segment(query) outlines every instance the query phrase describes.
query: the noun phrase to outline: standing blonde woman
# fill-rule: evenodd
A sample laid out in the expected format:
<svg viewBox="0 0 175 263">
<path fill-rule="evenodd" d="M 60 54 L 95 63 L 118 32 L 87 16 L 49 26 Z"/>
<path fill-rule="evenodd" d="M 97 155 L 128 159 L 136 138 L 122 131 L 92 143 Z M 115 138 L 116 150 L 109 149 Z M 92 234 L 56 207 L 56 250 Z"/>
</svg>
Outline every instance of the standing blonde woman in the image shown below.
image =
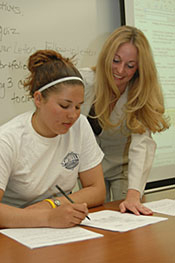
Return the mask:
<svg viewBox="0 0 175 263">
<path fill-rule="evenodd" d="M 103 167 L 107 193 L 107 201 L 111 201 L 111 192 L 114 200 L 119 200 L 124 199 L 120 205 L 121 213 L 129 210 L 136 214 L 151 214 L 151 211 L 142 205 L 140 201 L 148 178 L 154 157 L 156 145 L 151 136 L 151 133 L 160 132 L 168 128 L 168 124 L 164 116 L 164 102 L 151 49 L 147 39 L 141 31 L 134 27 L 126 26 L 122 26 L 113 32 L 106 41 L 99 55 L 98 61 L 95 68 L 85 68 L 80 70 L 85 82 L 85 102 L 82 111 L 87 116 L 96 136 L 97 141 L 105 155 L 102 163 Z"/>
</svg>

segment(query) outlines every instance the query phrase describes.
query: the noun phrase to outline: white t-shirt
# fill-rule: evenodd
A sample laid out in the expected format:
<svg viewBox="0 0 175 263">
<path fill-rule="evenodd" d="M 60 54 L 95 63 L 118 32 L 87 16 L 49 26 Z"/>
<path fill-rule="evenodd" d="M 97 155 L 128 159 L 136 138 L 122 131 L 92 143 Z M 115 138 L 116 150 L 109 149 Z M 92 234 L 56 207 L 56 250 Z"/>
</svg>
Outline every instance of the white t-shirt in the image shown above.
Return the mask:
<svg viewBox="0 0 175 263">
<path fill-rule="evenodd" d="M 142 194 L 146 184 L 151 168 L 155 153 L 156 144 L 152 138 L 149 130 L 142 134 L 130 134 L 129 130 L 124 125 L 122 133 L 120 127 L 101 132 L 98 136 L 96 136 L 97 141 L 105 155 L 102 162 L 104 174 L 104 177 L 108 180 L 113 180 L 123 178 L 128 178 L 128 188 L 138 190 Z M 93 70 L 89 68 L 84 68 L 79 70 L 84 80 L 85 84 L 85 101 L 81 110 L 82 114 L 87 116 L 89 112 L 92 105 L 95 94 L 94 89 L 95 74 Z M 127 101 L 128 91 L 128 87 L 121 96 L 117 102 L 111 114 L 110 119 L 113 123 L 117 123 L 123 116 L 124 112 L 123 110 Z"/>
<path fill-rule="evenodd" d="M 53 138 L 48 138 L 40 136 L 32 127 L 31 120 L 33 112 L 27 112 L 16 117 L 0 127 L 0 189 L 5 191 L 2 202 L 11 205 L 19 207 L 47 198 L 59 192 L 54 185 L 59 184 L 67 193 L 71 192 L 75 185 L 77 180 L 78 173 L 88 170 L 98 165 L 103 160 L 103 154 L 96 142 L 94 135 L 88 122 L 85 116 L 81 115 L 74 125 L 70 129 L 66 134 L 60 135 Z"/>
</svg>

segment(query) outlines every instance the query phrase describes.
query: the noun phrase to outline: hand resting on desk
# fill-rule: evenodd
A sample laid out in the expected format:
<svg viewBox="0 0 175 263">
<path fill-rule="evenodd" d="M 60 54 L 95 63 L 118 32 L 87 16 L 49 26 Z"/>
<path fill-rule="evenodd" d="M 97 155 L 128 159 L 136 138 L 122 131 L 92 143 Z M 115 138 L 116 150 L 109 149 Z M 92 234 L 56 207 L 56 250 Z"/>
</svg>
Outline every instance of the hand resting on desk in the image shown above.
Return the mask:
<svg viewBox="0 0 175 263">
<path fill-rule="evenodd" d="M 153 213 L 152 211 L 143 205 L 140 201 L 140 195 L 139 191 L 137 191 L 133 189 L 129 189 L 127 195 L 126 199 L 120 203 L 119 207 L 121 212 L 124 213 L 128 210 L 132 212 L 136 215 L 141 215 L 139 214 L 146 215 L 152 215 Z"/>
</svg>

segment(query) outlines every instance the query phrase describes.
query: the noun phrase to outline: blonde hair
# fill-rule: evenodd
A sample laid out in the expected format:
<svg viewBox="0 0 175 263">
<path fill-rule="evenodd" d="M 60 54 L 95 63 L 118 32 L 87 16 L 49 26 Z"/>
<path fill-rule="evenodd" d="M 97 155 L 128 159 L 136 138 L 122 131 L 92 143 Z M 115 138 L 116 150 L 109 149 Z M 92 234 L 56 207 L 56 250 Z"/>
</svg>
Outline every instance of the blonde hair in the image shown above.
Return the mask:
<svg viewBox="0 0 175 263">
<path fill-rule="evenodd" d="M 115 100 L 118 100 L 120 96 L 119 90 L 115 83 L 112 72 L 112 62 L 115 54 L 120 45 L 129 42 L 136 46 L 138 52 L 138 68 L 135 74 L 128 84 L 129 84 L 128 96 L 128 100 L 125 106 L 125 118 L 127 127 L 134 133 L 144 133 L 147 128 L 154 133 L 158 131 L 159 132 L 168 128 L 168 123 L 166 119 L 163 115 L 165 110 L 164 107 L 164 102 L 161 87 L 158 80 L 156 67 L 154 61 L 151 49 L 147 39 L 141 31 L 134 27 L 126 26 L 122 26 L 111 34 L 104 44 L 99 56 L 95 70 L 96 70 L 95 93 L 96 95 L 94 103 L 96 115 L 102 128 L 105 129 L 118 126 L 123 122 L 123 120 L 113 125 L 110 120 L 111 105 L 114 101 L 113 96 L 115 93 Z"/>
</svg>

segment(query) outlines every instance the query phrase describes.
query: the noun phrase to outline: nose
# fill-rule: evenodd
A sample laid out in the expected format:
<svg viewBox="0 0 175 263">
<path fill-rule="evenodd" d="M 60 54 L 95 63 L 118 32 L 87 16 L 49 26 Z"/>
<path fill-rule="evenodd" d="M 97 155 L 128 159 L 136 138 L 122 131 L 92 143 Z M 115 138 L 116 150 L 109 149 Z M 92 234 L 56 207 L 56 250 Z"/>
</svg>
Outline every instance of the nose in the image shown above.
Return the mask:
<svg viewBox="0 0 175 263">
<path fill-rule="evenodd" d="M 79 114 L 76 109 L 71 109 L 68 114 L 68 118 L 71 120 L 76 120 L 79 116 Z"/>
<path fill-rule="evenodd" d="M 124 71 L 124 64 L 123 63 L 119 63 L 117 66 L 117 69 L 118 73 L 123 73 Z"/>
</svg>

